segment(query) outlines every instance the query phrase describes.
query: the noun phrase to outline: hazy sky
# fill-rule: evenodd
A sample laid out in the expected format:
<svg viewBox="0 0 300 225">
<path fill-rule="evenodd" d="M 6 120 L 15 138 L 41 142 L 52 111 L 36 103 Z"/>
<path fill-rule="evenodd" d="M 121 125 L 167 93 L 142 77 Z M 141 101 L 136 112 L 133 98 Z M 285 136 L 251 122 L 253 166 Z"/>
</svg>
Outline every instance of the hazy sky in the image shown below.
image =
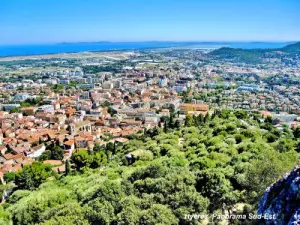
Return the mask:
<svg viewBox="0 0 300 225">
<path fill-rule="evenodd" d="M 48 43 L 86 41 L 152 41 L 156 40 L 181 41 L 300 41 L 300 0 L 167 0 L 0 0 L 0 44 Z"/>
</svg>

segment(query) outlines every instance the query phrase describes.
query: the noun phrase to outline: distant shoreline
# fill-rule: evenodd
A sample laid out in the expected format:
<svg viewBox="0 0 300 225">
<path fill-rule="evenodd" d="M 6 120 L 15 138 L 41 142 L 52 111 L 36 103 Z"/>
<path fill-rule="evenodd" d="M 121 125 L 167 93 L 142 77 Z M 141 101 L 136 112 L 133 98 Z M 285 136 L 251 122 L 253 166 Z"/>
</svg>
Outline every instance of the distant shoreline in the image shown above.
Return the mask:
<svg viewBox="0 0 300 225">
<path fill-rule="evenodd" d="M 153 41 L 149 42 L 84 42 L 68 43 L 68 42 L 53 44 L 29 45 L 20 45 L 0 46 L 0 59 L 11 57 L 37 57 L 43 55 L 71 54 L 79 53 L 92 52 L 103 52 L 126 51 L 151 50 L 166 48 L 181 48 L 196 47 L 200 49 L 208 49 L 224 47 L 224 46 L 236 48 L 275 48 L 282 47 L 286 45 L 291 42 L 166 42 L 168 41 L 160 42 Z"/>
</svg>

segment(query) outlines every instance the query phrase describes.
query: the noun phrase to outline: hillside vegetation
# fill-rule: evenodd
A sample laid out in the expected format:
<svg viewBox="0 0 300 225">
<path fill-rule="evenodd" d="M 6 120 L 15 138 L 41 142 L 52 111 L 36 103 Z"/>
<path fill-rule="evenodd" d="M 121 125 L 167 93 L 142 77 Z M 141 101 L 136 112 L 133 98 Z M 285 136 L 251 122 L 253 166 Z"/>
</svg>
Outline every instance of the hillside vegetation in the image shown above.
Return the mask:
<svg viewBox="0 0 300 225">
<path fill-rule="evenodd" d="M 231 48 L 225 47 L 218 49 L 215 50 L 208 54 L 208 55 L 214 59 L 222 61 L 237 62 L 255 64 L 262 63 L 264 58 L 269 58 L 267 57 L 275 58 L 273 57 L 278 58 L 282 57 L 282 54 L 289 55 L 293 57 L 297 54 L 300 54 L 300 42 L 297 43 L 288 45 L 282 48 L 276 49 L 245 49 Z"/>
<path fill-rule="evenodd" d="M 164 128 L 155 128 L 131 137 L 129 142 L 122 146 L 109 145 L 105 147 L 97 146 L 92 154 L 82 150 L 73 154 L 71 161 L 72 172 L 67 175 L 59 176 L 51 176 L 37 188 L 31 185 L 33 190 L 27 190 L 26 185 L 20 186 L 8 199 L 2 206 L 0 216 L 2 224 L 38 224 L 42 225 L 97 224 L 147 224 L 151 225 L 200 224 L 201 220 L 191 220 L 185 215 L 192 214 L 205 214 L 214 212 L 223 213 L 231 213 L 238 203 L 242 203 L 245 212 L 250 212 L 257 209 L 257 205 L 266 188 L 283 174 L 289 171 L 297 164 L 300 147 L 300 132 L 291 130 L 285 126 L 281 132 L 273 126 L 269 117 L 265 121 L 257 114 L 248 114 L 243 111 L 220 111 L 215 113 L 210 117 L 195 117 L 187 116 L 184 126 L 179 124 L 173 116 L 166 122 Z M 32 173 L 27 170 L 26 177 L 31 177 Z M 125 158 L 129 152 L 132 157 Z"/>
</svg>

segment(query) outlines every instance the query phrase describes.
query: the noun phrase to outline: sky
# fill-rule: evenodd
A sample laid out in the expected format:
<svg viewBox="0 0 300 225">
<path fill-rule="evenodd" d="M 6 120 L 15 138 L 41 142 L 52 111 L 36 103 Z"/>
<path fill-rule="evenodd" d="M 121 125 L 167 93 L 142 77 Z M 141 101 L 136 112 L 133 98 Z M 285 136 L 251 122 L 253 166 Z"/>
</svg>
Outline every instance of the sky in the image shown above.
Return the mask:
<svg viewBox="0 0 300 225">
<path fill-rule="evenodd" d="M 31 44 L 71 42 L 114 41 L 112 42 L 135 41 L 300 41 L 300 0 L 0 0 L 0 45 Z"/>
</svg>

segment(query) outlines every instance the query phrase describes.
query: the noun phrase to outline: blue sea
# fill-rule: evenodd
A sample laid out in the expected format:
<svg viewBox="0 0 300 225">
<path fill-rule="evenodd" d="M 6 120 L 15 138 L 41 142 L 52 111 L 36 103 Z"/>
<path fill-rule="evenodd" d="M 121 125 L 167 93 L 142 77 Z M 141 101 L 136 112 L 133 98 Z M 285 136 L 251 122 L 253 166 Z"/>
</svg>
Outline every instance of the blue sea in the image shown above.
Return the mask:
<svg viewBox="0 0 300 225">
<path fill-rule="evenodd" d="M 290 43 L 276 42 L 93 42 L 91 43 L 69 43 L 51 44 L 23 45 L 0 45 L 0 57 L 14 56 L 37 55 L 47 54 L 64 53 L 70 53 L 90 51 L 103 51 L 126 50 L 139 50 L 146 49 L 165 48 L 176 47 L 207 48 L 207 49 L 224 47 L 243 48 L 249 49 L 254 48 L 280 48 Z"/>
</svg>

